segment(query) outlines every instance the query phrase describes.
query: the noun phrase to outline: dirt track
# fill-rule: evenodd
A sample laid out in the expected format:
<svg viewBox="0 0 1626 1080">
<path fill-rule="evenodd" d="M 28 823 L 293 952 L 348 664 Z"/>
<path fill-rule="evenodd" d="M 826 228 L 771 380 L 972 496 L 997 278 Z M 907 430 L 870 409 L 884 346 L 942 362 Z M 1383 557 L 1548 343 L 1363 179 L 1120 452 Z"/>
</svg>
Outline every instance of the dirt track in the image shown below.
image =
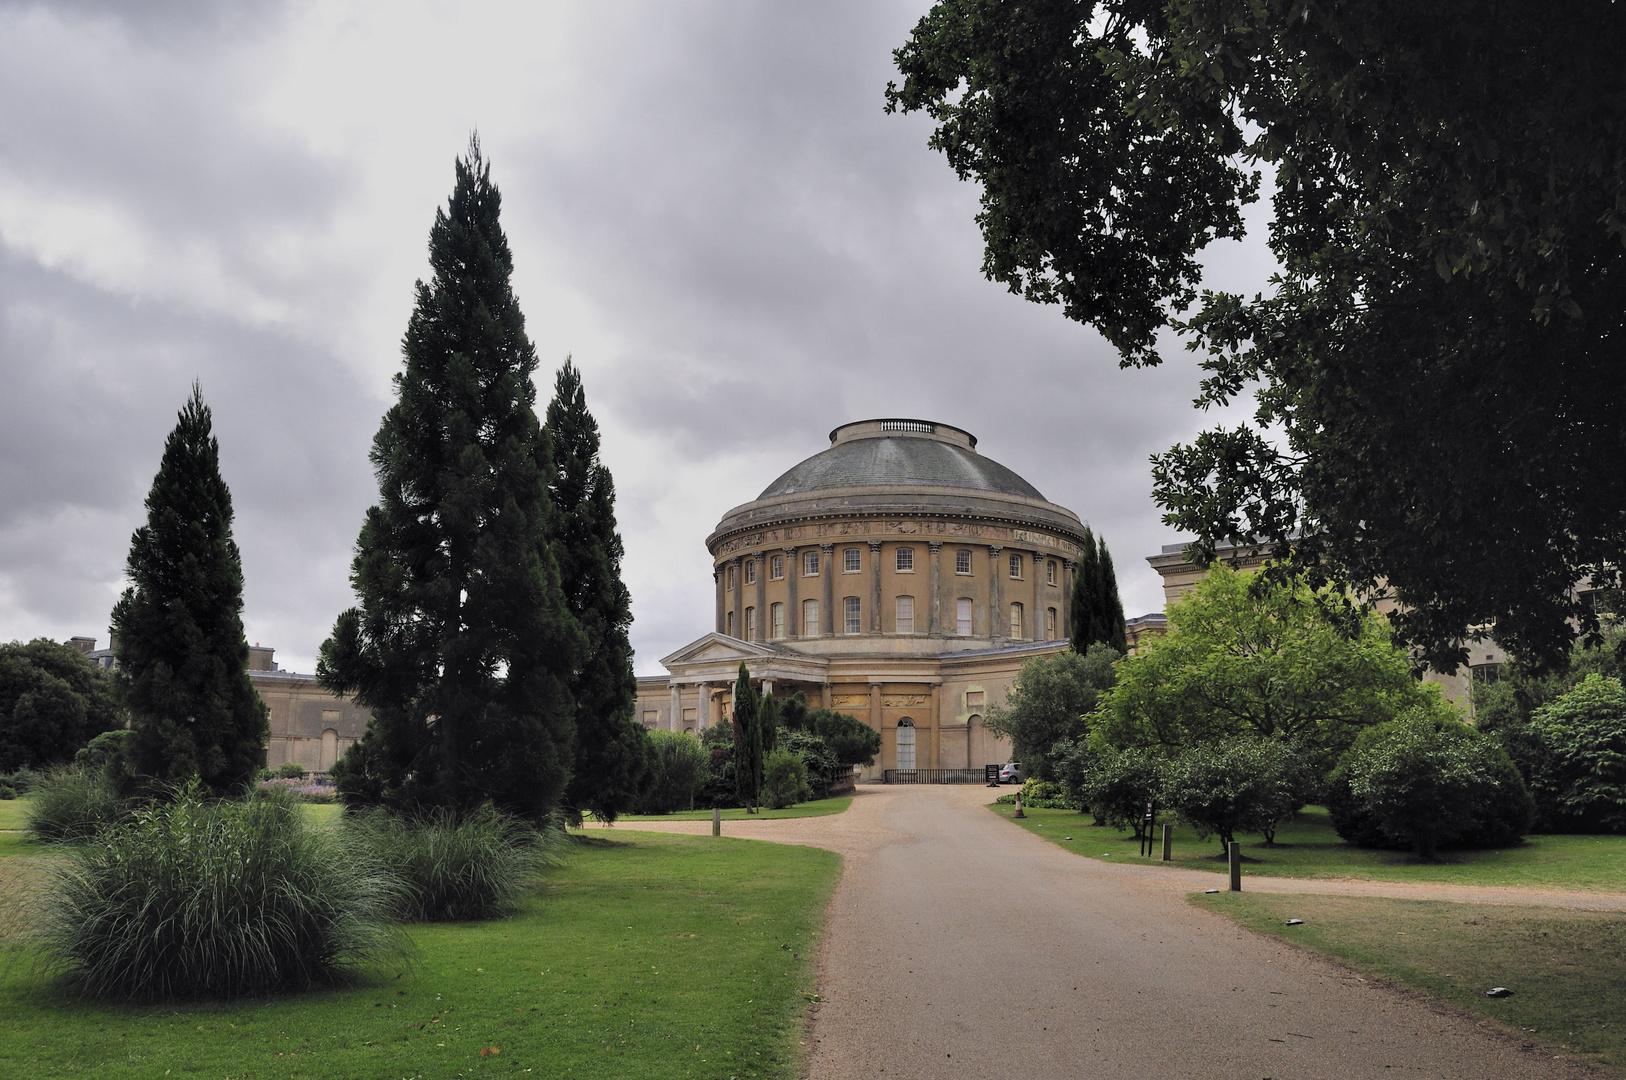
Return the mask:
<svg viewBox="0 0 1626 1080">
<path fill-rule="evenodd" d="M 814 1080 L 861 1078 L 1107 1077 L 1116 1078 L 1343 1078 L 1415 1076 L 1470 1079 L 1597 1075 L 1577 1064 L 1528 1051 L 1493 1030 L 1395 990 L 1367 983 L 1302 951 L 1250 934 L 1185 902 L 1185 894 L 1223 879 L 1197 871 L 1116 866 L 1078 857 L 988 813 L 986 789 L 970 787 L 862 788 L 849 811 L 831 817 L 724 823 L 725 834 L 831 848 L 847 857 L 843 878 L 830 907 L 821 962 L 820 1003 L 811 1022 L 806 1072 Z M 1504 898 L 1443 886 L 1480 902 L 1559 902 L 1565 895 L 1618 906 L 1608 894 L 1550 894 L 1538 901 L 1533 890 L 1493 890 Z M 1244 886 L 1279 891 L 1351 891 L 1347 883 L 1251 879 Z M 709 833 L 710 822 L 637 823 L 617 827 Z M 1366 895 L 1426 895 L 1426 891 L 1403 886 Z"/>
</svg>

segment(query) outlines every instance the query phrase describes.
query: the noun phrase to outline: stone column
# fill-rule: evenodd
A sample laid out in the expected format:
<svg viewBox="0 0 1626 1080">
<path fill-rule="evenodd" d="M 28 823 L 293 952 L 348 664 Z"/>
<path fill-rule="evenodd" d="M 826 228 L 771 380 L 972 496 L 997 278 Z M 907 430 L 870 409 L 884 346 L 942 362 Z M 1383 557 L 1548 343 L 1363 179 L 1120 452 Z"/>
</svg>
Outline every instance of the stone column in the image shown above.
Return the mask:
<svg viewBox="0 0 1626 1080">
<path fill-rule="evenodd" d="M 833 689 L 832 684 L 828 682 L 824 682 L 821 686 L 821 707 L 825 709 L 832 709 Z"/>
<path fill-rule="evenodd" d="M 670 683 L 669 706 L 669 717 L 668 730 L 683 731 L 680 685 L 674 680 Z M 698 709 L 697 711 L 697 726 L 698 724 Z"/>
<path fill-rule="evenodd" d="M 1044 602 L 1045 594 L 1045 553 L 1038 552 L 1033 555 L 1034 575 L 1033 597 L 1034 601 L 1032 630 L 1028 636 L 1034 640 L 1041 640 L 1045 632 L 1044 614 L 1047 606 Z"/>
<path fill-rule="evenodd" d="M 834 635 L 834 595 L 833 544 L 820 544 L 821 562 L 820 566 L 823 590 L 821 619 L 823 626 L 822 633 L 824 637 Z"/>
<path fill-rule="evenodd" d="M 934 637 L 943 637 L 941 585 L 941 567 L 942 541 L 928 541 L 930 556 L 930 590 L 928 634 Z"/>
<path fill-rule="evenodd" d="M 885 745 L 882 715 L 881 683 L 877 682 L 870 682 L 870 725 L 878 731 L 883 731 L 883 740 L 882 749 L 884 754 Z"/>
<path fill-rule="evenodd" d="M 696 734 L 700 733 L 710 726 L 710 687 L 708 682 L 697 683 Z"/>
<path fill-rule="evenodd" d="M 755 640 L 759 642 L 767 640 L 768 633 L 765 621 L 768 615 L 766 604 L 766 557 L 761 551 L 750 556 L 756 567 L 756 585 L 755 600 L 757 635 Z"/>
<path fill-rule="evenodd" d="M 782 549 L 786 565 L 787 599 L 786 634 L 788 638 L 797 638 L 800 632 L 800 603 L 798 597 L 798 579 L 800 575 L 800 568 L 797 564 L 797 549 L 793 546 L 787 546 Z"/>
<path fill-rule="evenodd" d="M 871 581 L 871 614 L 870 625 L 872 634 L 881 634 L 883 626 L 881 612 L 882 585 L 881 554 L 882 543 L 878 541 L 868 541 L 872 566 Z"/>
<path fill-rule="evenodd" d="M 742 557 L 737 556 L 730 560 L 729 564 L 733 571 L 734 581 L 733 619 L 734 623 L 734 636 L 744 639 L 743 612 L 744 573 Z"/>
<path fill-rule="evenodd" d="M 1003 616 L 1002 590 L 1001 586 L 1005 565 L 1001 557 L 1003 550 L 1002 545 L 992 545 L 989 550 L 990 554 L 991 576 L 989 602 L 990 613 L 989 636 L 996 645 L 1005 638 L 1009 623 Z"/>
<path fill-rule="evenodd" d="M 770 679 L 762 679 L 760 682 L 760 693 L 764 696 L 771 695 L 774 690 L 774 680 Z"/>
<path fill-rule="evenodd" d="M 1073 579 L 1076 564 L 1071 560 L 1063 558 L 1060 584 L 1061 596 L 1058 606 L 1058 631 L 1062 640 L 1071 639 L 1071 599 Z"/>
<path fill-rule="evenodd" d="M 714 566 L 713 574 L 716 587 L 716 620 L 715 632 L 720 634 L 725 632 L 725 573 L 722 566 Z"/>
<path fill-rule="evenodd" d="M 930 753 L 931 754 L 929 768 L 939 769 L 944 767 L 941 760 L 941 746 L 940 735 L 942 723 L 942 717 L 940 713 L 940 683 L 932 683 L 929 689 L 929 714 L 931 718 Z"/>
</svg>

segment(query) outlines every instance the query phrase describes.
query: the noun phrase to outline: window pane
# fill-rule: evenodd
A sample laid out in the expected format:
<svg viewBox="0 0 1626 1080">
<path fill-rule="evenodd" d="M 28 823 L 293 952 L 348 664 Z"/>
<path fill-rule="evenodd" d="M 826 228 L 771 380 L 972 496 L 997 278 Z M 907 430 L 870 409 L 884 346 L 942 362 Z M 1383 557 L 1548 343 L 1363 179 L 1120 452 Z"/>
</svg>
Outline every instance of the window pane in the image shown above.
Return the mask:
<svg viewBox="0 0 1626 1080">
<path fill-rule="evenodd" d="M 780 555 L 772 556 L 771 563 L 771 578 L 775 580 L 782 579 L 785 575 L 785 564 L 784 556 Z"/>
<path fill-rule="evenodd" d="M 734 611 L 729 611 L 726 616 L 727 636 L 736 636 L 735 615 Z"/>
<path fill-rule="evenodd" d="M 1046 618 L 1045 634 L 1046 640 L 1054 640 L 1056 637 L 1057 623 L 1057 609 L 1053 607 L 1047 609 Z"/>
<path fill-rule="evenodd" d="M 972 631 L 972 601 L 968 598 L 959 598 L 956 603 L 956 611 L 957 633 L 961 635 L 970 635 Z"/>
<path fill-rule="evenodd" d="M 971 552 L 968 550 L 960 550 L 956 552 L 956 573 L 963 574 L 971 574 Z"/>
<path fill-rule="evenodd" d="M 804 574 L 807 576 L 818 576 L 820 572 L 820 552 L 816 551 L 809 551 L 804 554 Z"/>
<path fill-rule="evenodd" d="M 1057 563 L 1053 560 L 1048 560 L 1046 566 L 1047 585 L 1056 585 L 1057 572 Z"/>
<path fill-rule="evenodd" d="M 1023 611 L 1021 603 L 1013 603 L 1010 607 L 1010 638 L 1020 640 L 1023 636 Z"/>
<path fill-rule="evenodd" d="M 771 638 L 778 639 L 785 637 L 785 607 L 783 603 L 772 603 L 771 608 Z"/>
<path fill-rule="evenodd" d="M 1022 576 L 1022 568 L 1023 556 L 1018 553 L 1014 553 L 1009 556 L 1009 576 L 1013 579 L 1020 579 Z"/>
<path fill-rule="evenodd" d="M 802 618 L 801 635 L 806 636 L 814 636 L 823 632 L 819 620 L 819 601 L 815 599 L 807 599 L 802 602 Z"/>
<path fill-rule="evenodd" d="M 747 584 L 755 584 L 757 577 L 757 560 L 753 558 L 746 561 L 745 566 L 745 580 Z"/>
<path fill-rule="evenodd" d="M 896 633 L 914 633 L 914 619 L 913 596 L 901 596 L 896 599 Z"/>
<path fill-rule="evenodd" d="M 744 612 L 745 616 L 745 639 L 749 641 L 757 641 L 756 609 L 753 607 L 747 607 Z"/>
<path fill-rule="evenodd" d="M 896 570 L 905 572 L 912 571 L 913 567 L 913 548 L 904 547 L 896 550 Z"/>
<path fill-rule="evenodd" d="M 850 548 L 844 550 L 844 572 L 859 572 L 861 568 L 860 561 L 860 549 Z"/>
<path fill-rule="evenodd" d="M 737 582 L 737 567 L 730 565 L 727 574 L 727 586 L 730 590 L 736 588 Z"/>
<path fill-rule="evenodd" d="M 858 597 L 846 597 L 843 602 L 844 606 L 844 632 L 848 634 L 858 634 L 861 630 L 861 614 L 860 601 Z"/>
</svg>

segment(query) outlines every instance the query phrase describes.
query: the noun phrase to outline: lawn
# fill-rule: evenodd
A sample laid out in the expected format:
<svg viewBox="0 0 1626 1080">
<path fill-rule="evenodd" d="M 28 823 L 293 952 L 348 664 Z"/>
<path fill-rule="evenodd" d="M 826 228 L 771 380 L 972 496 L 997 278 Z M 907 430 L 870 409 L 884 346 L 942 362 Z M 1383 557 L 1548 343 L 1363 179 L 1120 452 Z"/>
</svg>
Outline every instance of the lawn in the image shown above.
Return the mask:
<svg viewBox="0 0 1626 1080">
<path fill-rule="evenodd" d="M 7 1018 L 0 1044 L 0 1075 L 24 1077 L 369 1078 L 491 1076 L 567 1078 L 792 1077 L 802 1021 L 813 988 L 810 961 L 824 907 L 839 873 L 840 857 L 822 850 L 735 840 L 630 833 L 581 839 L 518 917 L 489 923 L 413 927 L 418 960 L 407 972 L 382 972 L 367 985 L 301 996 L 220 1004 L 133 1006 L 84 1003 L 56 994 L 34 971 L 29 953 L 14 949 L 0 969 L 0 1010 Z"/>
<path fill-rule="evenodd" d="M 0 800 L 0 832 L 19 830 L 24 829 L 26 824 L 26 810 L 27 802 L 23 799 L 11 799 L 9 800 Z"/>
<path fill-rule="evenodd" d="M 1357 970 L 1418 989 L 1479 1015 L 1494 1018 L 1530 1042 L 1618 1068 L 1626 1067 L 1626 923 L 1615 913 L 1312 895 L 1242 894 L 1193 895 L 1193 904 L 1227 915 L 1245 926 L 1321 952 Z M 1513 989 L 1512 997 L 1487 999 L 1483 992 L 1497 985 Z M 1285 926 L 1288 918 L 1304 919 L 1303 926 Z"/>
<path fill-rule="evenodd" d="M 752 816 L 742 808 L 724 809 L 721 814 L 723 820 L 765 820 L 822 816 L 840 813 L 846 810 L 853 800 L 851 795 L 807 802 L 780 810 L 762 809 Z M 712 820 L 713 810 L 676 811 L 665 815 L 623 815 L 616 820 L 622 821 L 661 821 Z"/>
<path fill-rule="evenodd" d="M 1609 891 L 1626 891 L 1626 836 L 1536 835 L 1513 847 L 1485 851 L 1445 852 L 1434 862 L 1421 861 L 1409 853 L 1358 848 L 1344 842 L 1334 833 L 1325 809 L 1312 806 L 1278 830 L 1276 847 L 1265 847 L 1260 836 L 1243 836 L 1244 874 L 1315 878 L 1344 878 Z M 1157 857 L 1142 859 L 1132 834 L 1095 826 L 1092 817 L 1069 810 L 1029 809 L 1025 820 L 1014 822 L 1039 836 L 1086 856 L 1117 862 L 1142 862 L 1165 866 Z M 1215 837 L 1199 842 L 1193 829 L 1181 825 L 1174 830 L 1173 865 L 1222 873 L 1227 869 Z M 1014 807 L 996 804 L 991 809 L 1010 820 Z"/>
</svg>

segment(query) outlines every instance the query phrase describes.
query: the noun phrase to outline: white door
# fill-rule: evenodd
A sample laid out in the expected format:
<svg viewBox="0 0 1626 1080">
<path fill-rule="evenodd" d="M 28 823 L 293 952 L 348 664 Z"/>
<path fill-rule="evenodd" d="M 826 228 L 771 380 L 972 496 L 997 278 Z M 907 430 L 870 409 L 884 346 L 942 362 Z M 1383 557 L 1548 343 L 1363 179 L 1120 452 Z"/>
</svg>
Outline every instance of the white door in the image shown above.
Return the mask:
<svg viewBox="0 0 1626 1080">
<path fill-rule="evenodd" d="M 897 769 L 902 770 L 912 770 L 916 769 L 915 756 L 915 730 L 911 720 L 906 718 L 900 721 L 896 734 L 897 754 Z"/>
</svg>

